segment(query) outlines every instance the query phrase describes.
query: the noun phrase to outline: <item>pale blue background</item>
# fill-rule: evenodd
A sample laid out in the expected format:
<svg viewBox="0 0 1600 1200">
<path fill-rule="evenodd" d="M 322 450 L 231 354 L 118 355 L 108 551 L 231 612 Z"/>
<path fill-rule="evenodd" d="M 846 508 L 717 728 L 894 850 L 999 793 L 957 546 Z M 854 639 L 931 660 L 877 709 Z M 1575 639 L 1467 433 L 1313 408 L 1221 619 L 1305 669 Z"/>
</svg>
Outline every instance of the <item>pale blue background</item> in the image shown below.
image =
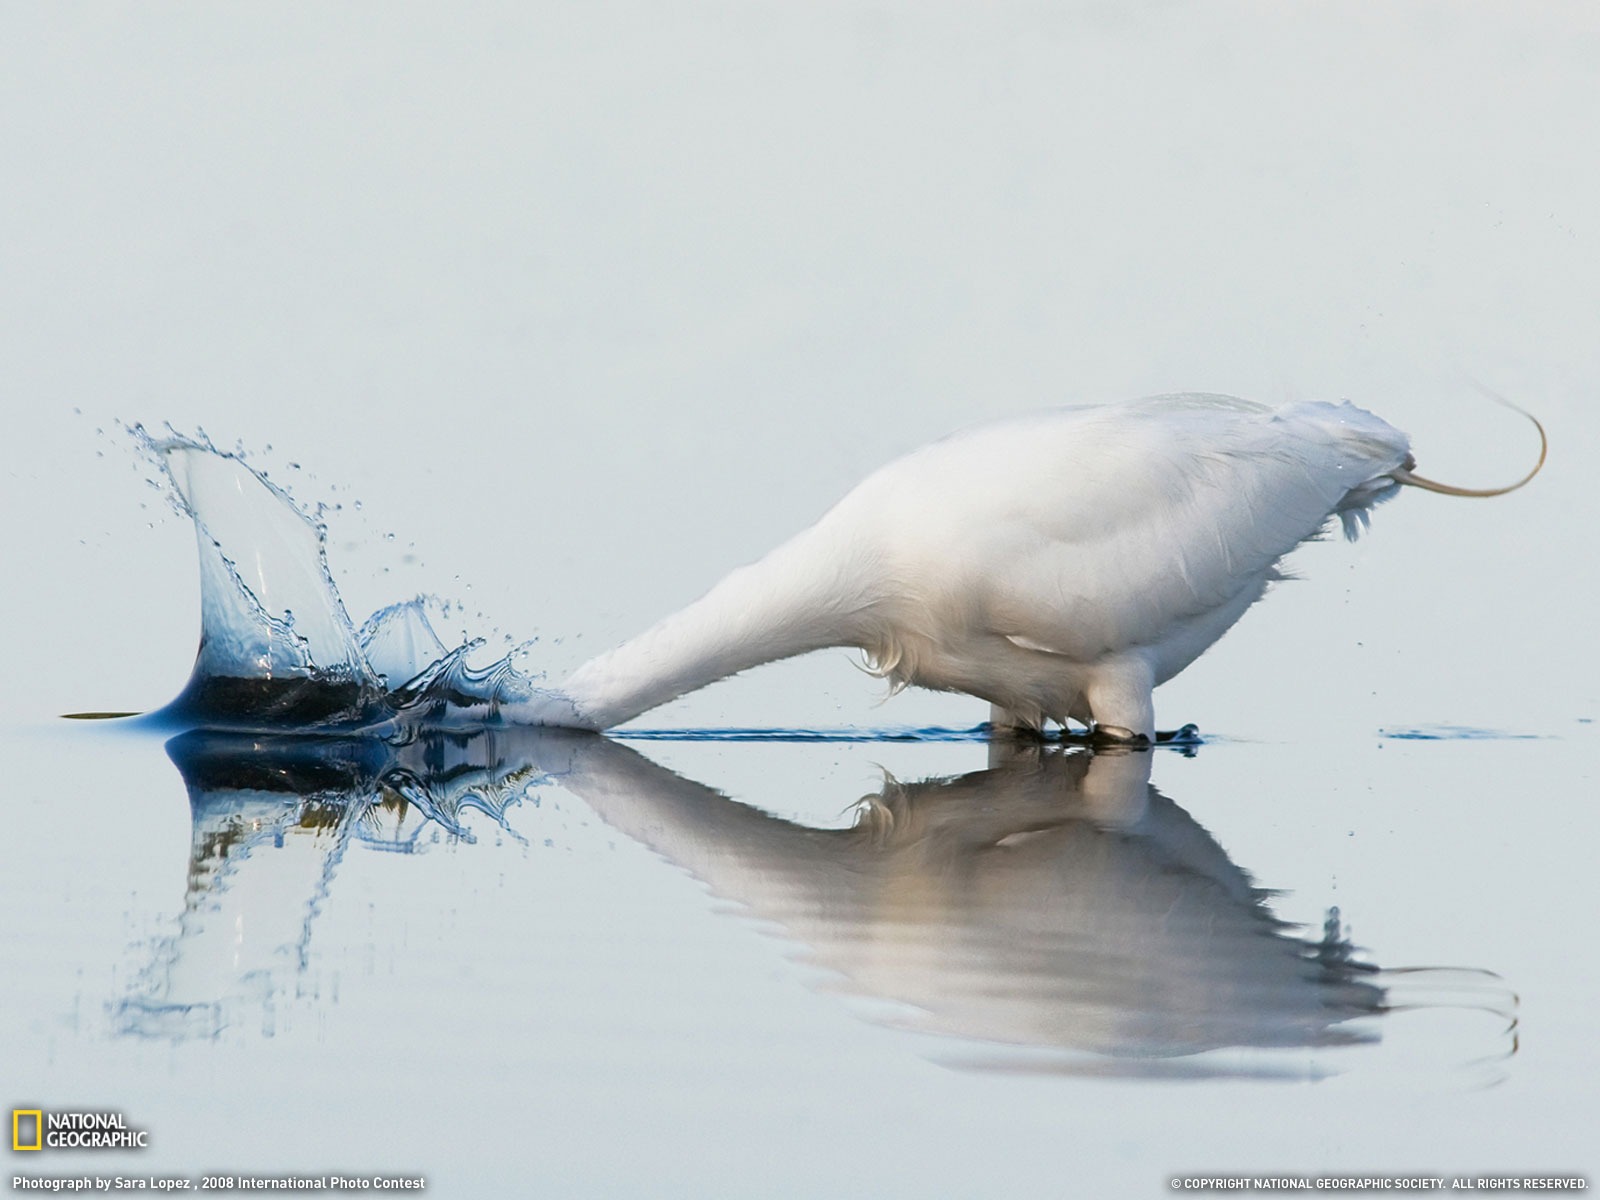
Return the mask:
<svg viewBox="0 0 1600 1200">
<path fill-rule="evenodd" d="M 1589 4 L 341 4 L 80 4 L 0 2 L 0 396 L 4 396 L 5 745 L 16 772 L 6 802 L 5 1088 L 125 1108 L 161 1133 L 165 1166 L 420 1166 L 463 1195 L 493 1178 L 575 1193 L 792 1194 L 1153 1194 L 1173 1170 L 1593 1167 L 1596 1057 L 1591 1030 L 1597 583 L 1595 458 L 1600 362 L 1600 18 Z M 178 689 L 194 653 L 193 546 L 113 422 L 166 422 L 244 445 L 304 502 L 329 501 L 332 565 L 355 615 L 421 590 L 463 601 L 462 630 L 541 640 L 534 658 L 557 672 L 644 626 L 803 525 L 876 464 L 964 423 L 1045 405 L 1204 389 L 1269 401 L 1349 397 L 1411 432 L 1425 473 L 1471 486 L 1514 479 L 1532 459 L 1532 434 L 1473 384 L 1509 395 L 1547 421 L 1552 459 L 1534 487 L 1494 502 L 1407 494 L 1379 512 L 1369 540 L 1304 549 L 1288 584 L 1158 699 L 1159 716 L 1241 739 L 1157 764 L 1157 781 L 1305 921 L 1338 902 L 1385 960 L 1493 967 L 1524 993 L 1525 1046 L 1502 1088 L 1392 1105 L 1361 1079 L 1310 1089 L 1168 1089 L 952 1075 L 807 986 L 780 943 L 714 914 L 695 884 L 574 815 L 565 855 L 534 857 L 511 842 L 441 851 L 369 880 L 383 857 L 347 864 L 318 934 L 330 999 L 304 1004 L 285 1035 L 169 1048 L 112 1039 L 104 1011 L 180 905 L 189 814 L 159 746 L 53 722 L 61 711 L 153 707 Z M 833 654 L 762 670 L 650 716 L 649 724 L 973 723 L 984 708 L 958 696 L 895 698 Z M 912 777 L 980 763 L 843 750 L 780 767 L 734 749 L 680 753 L 682 769 L 767 807 L 831 813 L 874 785 L 874 760 Z M 1553 736 L 1541 742 L 1380 743 L 1379 729 L 1449 724 Z M 565 952 L 508 953 L 529 920 L 561 912 Z"/>
</svg>

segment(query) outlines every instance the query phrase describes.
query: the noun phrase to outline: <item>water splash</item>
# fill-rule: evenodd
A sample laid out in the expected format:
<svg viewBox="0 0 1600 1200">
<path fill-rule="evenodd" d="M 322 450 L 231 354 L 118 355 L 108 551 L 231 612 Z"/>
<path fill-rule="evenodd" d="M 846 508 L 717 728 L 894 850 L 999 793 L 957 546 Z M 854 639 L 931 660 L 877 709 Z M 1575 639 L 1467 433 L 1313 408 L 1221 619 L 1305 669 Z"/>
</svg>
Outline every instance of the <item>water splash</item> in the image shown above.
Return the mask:
<svg viewBox="0 0 1600 1200">
<path fill-rule="evenodd" d="M 436 634 L 428 617 L 429 597 L 418 597 L 383 608 L 367 620 L 359 633 L 360 646 L 369 668 L 391 690 L 402 687 L 418 677 L 447 654 L 449 650 Z"/>
<path fill-rule="evenodd" d="M 325 528 L 236 452 L 222 451 L 202 434 L 156 437 L 137 425 L 132 434 L 166 481 L 173 505 L 193 522 L 199 552 L 202 628 L 194 669 L 182 692 L 159 713 L 165 722 L 195 727 L 274 729 L 352 729 L 385 725 L 402 715 L 446 725 L 494 720 L 506 705 L 528 702 L 540 693 L 532 678 L 512 665 L 513 653 L 480 670 L 466 661 L 484 642 L 475 639 L 450 650 L 437 635 L 427 614 L 433 599 L 421 597 L 388 606 L 355 627 L 327 565 Z"/>
</svg>

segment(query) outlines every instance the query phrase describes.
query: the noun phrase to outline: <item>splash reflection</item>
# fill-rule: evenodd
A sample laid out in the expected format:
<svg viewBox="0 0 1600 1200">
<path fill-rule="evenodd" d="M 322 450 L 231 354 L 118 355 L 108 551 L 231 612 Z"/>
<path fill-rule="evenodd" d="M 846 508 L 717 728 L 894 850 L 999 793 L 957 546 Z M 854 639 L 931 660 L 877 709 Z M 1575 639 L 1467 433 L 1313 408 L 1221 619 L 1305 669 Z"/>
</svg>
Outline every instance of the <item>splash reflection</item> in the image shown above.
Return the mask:
<svg viewBox="0 0 1600 1200">
<path fill-rule="evenodd" d="M 320 1000 L 320 984 L 308 969 L 313 926 L 351 841 L 378 850 L 412 854 L 429 828 L 465 842 L 475 840 L 463 817 L 472 809 L 504 824 L 506 809 L 522 796 L 532 769 L 502 751 L 492 730 L 469 737 L 435 733 L 398 746 L 375 739 L 192 731 L 168 741 L 166 750 L 184 778 L 191 804 L 192 832 L 185 902 L 176 933 L 165 940 L 113 1014 L 120 1033 L 179 1040 L 217 1036 L 227 1027 L 255 1020 L 265 1036 L 276 1032 L 279 1006 L 288 998 Z"/>
<path fill-rule="evenodd" d="M 1515 997 L 1494 975 L 1473 971 L 1391 972 L 1363 961 L 1343 937 L 1335 913 L 1319 937 L 1306 938 L 1274 916 L 1264 893 L 1184 810 L 1148 783 L 1153 754 L 1039 747 L 1014 753 L 970 775 L 887 785 L 859 802 L 851 829 L 818 829 L 775 817 L 665 769 L 627 745 L 599 735 L 556 730 L 488 728 L 470 732 L 428 732 L 397 741 L 188 732 L 167 746 L 189 789 L 194 821 L 187 898 L 179 926 L 116 1013 L 125 1033 L 168 1038 L 213 1037 L 228 1025 L 258 1019 L 267 1034 L 285 997 L 321 998 L 307 964 L 313 926 L 350 841 L 407 852 L 427 827 L 470 840 L 464 812 L 475 809 L 504 824 L 507 809 L 537 783 L 557 783 L 611 825 L 699 878 L 717 895 L 779 930 L 839 990 L 874 1002 L 871 1019 L 940 1036 L 941 1058 L 961 1065 L 1145 1077 L 1318 1076 L 1347 1068 L 1353 1051 L 1387 1038 L 1397 1010 L 1480 1017 L 1444 1054 L 1453 1066 L 1494 1064 L 1514 1049 Z"/>
</svg>

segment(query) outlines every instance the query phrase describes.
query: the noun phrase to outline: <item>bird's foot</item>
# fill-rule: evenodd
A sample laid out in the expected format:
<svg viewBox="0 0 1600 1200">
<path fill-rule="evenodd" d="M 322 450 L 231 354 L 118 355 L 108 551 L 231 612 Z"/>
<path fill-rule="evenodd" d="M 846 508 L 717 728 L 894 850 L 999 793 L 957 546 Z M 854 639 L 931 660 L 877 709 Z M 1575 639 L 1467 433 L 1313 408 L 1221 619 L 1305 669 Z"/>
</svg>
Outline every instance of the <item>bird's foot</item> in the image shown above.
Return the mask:
<svg viewBox="0 0 1600 1200">
<path fill-rule="evenodd" d="M 1143 733 L 1137 733 L 1125 727 L 1097 723 L 1090 733 L 1090 744 L 1097 748 L 1117 748 L 1132 749 L 1147 748 L 1152 744 L 1150 738 Z"/>
<path fill-rule="evenodd" d="M 1187 723 L 1177 730 L 1169 731 L 1157 731 L 1156 736 L 1156 743 L 1164 745 L 1193 746 L 1201 744 L 1202 740 L 1198 726 L 1192 723 Z"/>
<path fill-rule="evenodd" d="M 984 724 L 984 729 L 991 740 L 1003 739 L 1036 742 L 1043 740 L 1045 735 L 1038 722 L 1032 721 L 997 704 L 991 704 L 990 720 Z"/>
<path fill-rule="evenodd" d="M 1027 725 L 1002 724 L 987 722 L 977 727 L 991 740 L 1014 740 L 1029 743 L 1041 743 L 1050 739 L 1043 729 Z"/>
</svg>

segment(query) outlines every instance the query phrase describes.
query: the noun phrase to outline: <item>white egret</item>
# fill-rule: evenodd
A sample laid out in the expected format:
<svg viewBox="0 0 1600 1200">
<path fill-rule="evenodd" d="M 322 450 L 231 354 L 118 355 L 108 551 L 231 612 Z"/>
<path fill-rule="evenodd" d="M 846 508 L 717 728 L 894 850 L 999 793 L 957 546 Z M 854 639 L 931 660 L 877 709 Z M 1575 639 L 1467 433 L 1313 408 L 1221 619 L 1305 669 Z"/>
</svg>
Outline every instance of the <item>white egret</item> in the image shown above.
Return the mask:
<svg viewBox="0 0 1600 1200">
<path fill-rule="evenodd" d="M 506 706 L 509 720 L 604 730 L 669 700 L 757 665 L 828 647 L 856 647 L 893 684 L 967 693 L 990 701 L 995 724 L 1030 729 L 1074 719 L 1108 740 L 1147 740 L 1156 736 L 1152 694 L 1221 637 L 1279 576 L 1279 559 L 1337 517 L 1352 540 L 1367 524 L 1371 508 L 1407 484 L 1456 495 L 1496 495 L 1526 484 L 1544 463 L 1544 431 L 1538 465 L 1515 485 L 1481 490 L 1454 488 L 1415 476 L 1407 435 L 1351 403 L 1300 402 L 1276 409 L 1231 397 L 1186 393 L 1109 406 L 1061 409 L 980 425 L 917 450 L 870 475 L 815 524 L 753 564 L 735 570 L 699 599 L 626 643 L 580 666 L 559 688 Z"/>
</svg>

